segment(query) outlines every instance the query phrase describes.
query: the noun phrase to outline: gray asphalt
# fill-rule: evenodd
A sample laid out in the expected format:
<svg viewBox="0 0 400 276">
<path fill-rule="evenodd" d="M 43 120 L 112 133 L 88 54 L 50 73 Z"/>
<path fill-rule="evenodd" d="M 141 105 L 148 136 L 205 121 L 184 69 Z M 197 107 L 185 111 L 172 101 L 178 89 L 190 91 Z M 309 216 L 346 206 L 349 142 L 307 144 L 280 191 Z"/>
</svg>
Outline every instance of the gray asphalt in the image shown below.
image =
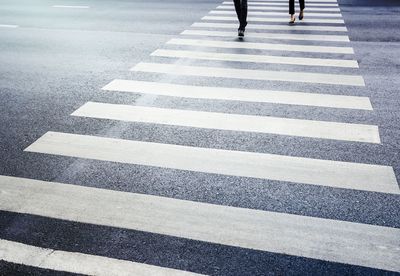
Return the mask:
<svg viewBox="0 0 400 276">
<path fill-rule="evenodd" d="M 173 63 L 173 59 L 149 57 L 153 51 L 160 48 L 177 49 L 181 47 L 164 44 L 223 2 L 219 0 L 130 1 L 126 0 L 77 0 L 73 1 L 13 0 L 2 0 L 0 4 L 0 24 L 17 24 L 19 28 L 0 28 L 0 174 L 183 199 L 211 203 L 400 228 L 400 197 L 396 195 L 342 189 L 312 185 L 209 174 L 140 166 L 23 152 L 25 148 L 49 131 L 56 131 L 173 144 L 267 153 L 392 166 L 400 181 L 400 29 L 400 1 L 338 0 L 360 68 L 357 73 L 364 77 L 366 87 L 336 87 L 325 85 L 175 76 L 129 72 L 130 68 L 140 62 L 155 62 Z M 367 268 L 226 246 L 149 233 L 64 221 L 0 211 L 0 238 L 38 246 L 123 259 L 213 275 L 323 274 L 342 275 L 347 274 L 364 275 L 390 273 Z M 248 133 L 131 123 L 74 117 L 69 115 L 88 101 L 247 114 L 379 125 L 382 143 L 377 145 L 266 134 Z M 310 90 L 319 93 L 367 96 L 371 99 L 374 111 L 365 111 L 281 105 L 187 99 L 120 93 L 106 93 L 99 89 L 116 78 L 162 81 L 198 85 L 259 88 L 300 91 Z M 186 60 L 186 64 L 256 69 L 316 71 L 313 67 L 308 68 L 285 65 Z M 55 275 L 54 272 L 0 262 L 0 275 Z M 55 9 L 50 7 L 56 5 L 89 5 L 91 9 L 79 10 Z M 354 69 L 317 68 L 320 72 L 341 73 L 354 73 Z M 274 51 L 276 55 L 297 56 L 283 52 Z M 307 45 L 318 44 L 310 42 L 296 42 Z M 262 53 L 254 49 L 245 53 Z M 238 52 L 225 48 L 224 52 Z M 245 41 L 257 41 L 247 37 Z M 307 54 L 311 57 L 322 55 Z"/>
</svg>

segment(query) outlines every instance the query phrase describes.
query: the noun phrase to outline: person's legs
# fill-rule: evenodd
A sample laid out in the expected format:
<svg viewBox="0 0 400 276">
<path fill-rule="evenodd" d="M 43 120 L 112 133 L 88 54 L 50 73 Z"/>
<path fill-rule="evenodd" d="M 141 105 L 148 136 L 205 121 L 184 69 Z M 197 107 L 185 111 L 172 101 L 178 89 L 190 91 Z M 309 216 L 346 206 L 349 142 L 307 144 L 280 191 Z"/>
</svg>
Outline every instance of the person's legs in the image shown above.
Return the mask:
<svg viewBox="0 0 400 276">
<path fill-rule="evenodd" d="M 236 13 L 239 21 L 240 23 L 241 17 L 241 0 L 234 0 L 234 4 Z"/>
<path fill-rule="evenodd" d="M 303 0 L 299 0 L 300 6 L 300 11 L 303 11 L 305 7 L 305 1 Z"/>
<path fill-rule="evenodd" d="M 304 11 L 303 11 L 305 7 L 305 0 L 299 0 L 300 5 L 300 9 L 299 18 L 301 21 L 304 17 Z"/>
<path fill-rule="evenodd" d="M 244 32 L 246 25 L 247 27 L 247 11 L 248 7 L 247 4 L 247 0 L 241 0 L 241 10 L 240 21 L 240 25 L 239 29 L 243 30 Z"/>
<path fill-rule="evenodd" d="M 289 14 L 292 15 L 295 13 L 295 4 L 294 0 L 289 0 Z"/>
</svg>

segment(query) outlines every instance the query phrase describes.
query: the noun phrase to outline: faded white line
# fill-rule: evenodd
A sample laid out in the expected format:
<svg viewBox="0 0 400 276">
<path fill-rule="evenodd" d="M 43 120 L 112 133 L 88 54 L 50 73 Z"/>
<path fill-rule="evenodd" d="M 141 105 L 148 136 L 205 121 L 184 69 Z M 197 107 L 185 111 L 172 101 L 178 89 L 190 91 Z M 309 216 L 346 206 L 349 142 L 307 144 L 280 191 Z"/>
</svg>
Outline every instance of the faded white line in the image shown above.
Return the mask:
<svg viewBox="0 0 400 276">
<path fill-rule="evenodd" d="M 3 176 L 0 180 L 0 208 L 11 212 L 24 213 L 77 222 L 142 231 L 200 241 L 303 257 L 399 272 L 400 268 L 400 229 L 366 224 L 274 212 L 217 205 L 142 194 L 129 193 L 95 188 Z M 106 268 L 107 262 L 103 264 L 98 265 Z M 76 265 L 82 269 L 84 266 Z M 96 258 L 96 263 L 101 260 Z"/>
<path fill-rule="evenodd" d="M 57 250 L 46 248 L 38 247 L 8 240 L 0 239 L 0 259 L 8 262 L 46 269 L 74 273 L 89 275 L 107 276 L 116 275 L 126 276 L 135 275 L 139 276 L 156 275 L 178 275 L 200 275 L 194 273 L 140 263 L 87 254 Z M 15 181 L 19 183 L 24 182 L 29 185 L 29 180 L 25 179 L 9 178 L 0 176 L 0 190 L 3 192 L 7 190 L 2 185 L 11 181 Z M 37 181 L 39 186 L 47 186 L 49 183 Z M 56 184 L 55 188 L 58 189 L 60 184 Z"/>
<path fill-rule="evenodd" d="M 286 18 L 275 18 L 261 17 L 263 18 L 257 17 L 248 17 L 248 21 L 251 23 L 252 22 L 271 22 L 284 23 L 288 23 L 288 19 Z M 342 19 L 308 19 L 308 18 L 304 20 L 308 23 L 329 24 L 344 24 L 344 20 Z M 237 21 L 237 17 L 231 16 L 205 16 L 201 19 L 204 20 L 208 20 L 227 21 Z"/>
<path fill-rule="evenodd" d="M 87 6 L 78 6 L 62 5 L 54 5 L 51 7 L 56 8 L 64 8 L 79 9 L 88 9 L 91 7 Z"/>
<path fill-rule="evenodd" d="M 374 165 L 307 158 L 260 153 L 194 147 L 119 139 L 54 132 L 48 132 L 27 148 L 24 151 L 64 156 L 123 163 L 207 173 L 275 180 L 348 189 L 398 194 L 400 193 L 398 184 L 392 168 L 388 166 Z"/>
<path fill-rule="evenodd" d="M 17 28 L 20 26 L 16 25 L 12 25 L 4 24 L 0 24 L 0 28 Z"/>
<path fill-rule="evenodd" d="M 150 55 L 154 56 L 176 58 L 182 58 L 206 60 L 228 61 L 237 62 L 265 63 L 276 64 L 300 65 L 307 66 L 337 67 L 348 68 L 358 68 L 358 64 L 356 60 L 340 59 L 309 58 L 276 56 L 244 54 L 223 53 L 183 50 L 176 50 L 158 49 Z"/>
<path fill-rule="evenodd" d="M 286 25 L 279 25 L 273 24 L 275 25 L 259 24 L 251 24 L 246 27 L 247 30 L 276 30 L 299 31 L 312 31 L 335 32 L 347 32 L 347 27 L 324 26 L 312 26 L 306 25 L 296 24 L 292 26 Z M 221 23 L 201 22 L 193 23 L 191 27 L 217 28 L 221 28 L 236 29 L 238 24 L 230 23 Z"/>
<path fill-rule="evenodd" d="M 269 103 L 297 105 L 326 107 L 333 108 L 359 109 L 362 110 L 372 110 L 372 106 L 368 97 L 347 96 L 311 93 L 287 91 L 257 90 L 253 89 L 228 88 L 224 87 L 196 86 L 167 83 L 138 81 L 132 80 L 122 80 L 116 79 L 101 89 L 103 90 L 124 92 L 139 93 L 177 97 L 204 99 L 237 101 Z"/>
<path fill-rule="evenodd" d="M 357 124 L 323 121 L 296 119 L 265 116 L 259 116 L 209 112 L 162 108 L 101 103 L 92 102 L 88 102 L 70 115 L 75 116 L 134 122 L 148 123 L 210 129 L 251 132 L 304 137 L 359 142 L 376 143 L 380 143 L 378 127 L 373 125 Z"/>
<path fill-rule="evenodd" d="M 325 53 L 350 54 L 354 54 L 353 47 L 343 47 L 323 46 L 303 45 L 289 44 L 267 43 L 257 43 L 247 42 L 245 43 L 238 41 L 208 40 L 204 39 L 182 39 L 178 38 L 176 39 L 172 39 L 166 43 L 169 44 L 181 45 L 196 46 L 205 47 L 226 48 L 247 49 L 268 50 L 283 51 L 306 52 Z"/>
<path fill-rule="evenodd" d="M 131 71 L 136 71 L 171 74 L 178 75 L 210 77 L 216 77 L 240 79 L 263 80 L 278 81 L 311 83 L 358 86 L 365 86 L 364 80 L 361 76 L 355 75 L 323 74 L 286 71 L 251 70 L 247 69 L 238 69 L 217 67 L 195 66 L 189 66 L 174 64 L 150 63 L 145 63 L 141 62 L 132 68 Z"/>
<path fill-rule="evenodd" d="M 251 12 L 253 11 L 249 11 L 248 14 L 250 16 L 283 16 L 287 17 L 288 15 L 287 13 L 283 12 L 265 12 L 257 11 Z M 325 17 L 323 18 L 330 17 L 341 17 L 343 16 L 339 13 L 335 14 L 336 13 L 307 13 L 307 17 Z M 209 14 L 218 15 L 236 15 L 236 13 L 237 12 L 233 11 L 214 10 L 209 12 Z"/>
<path fill-rule="evenodd" d="M 350 42 L 349 37 L 345 35 L 322 35 L 304 34 L 282 33 L 267 33 L 265 32 L 261 33 L 251 32 L 247 32 L 245 37 L 249 37 L 265 39 L 272 39 L 293 40 L 316 41 L 321 41 L 344 42 Z M 186 30 L 181 33 L 183 35 L 212 36 L 227 37 L 236 37 L 238 33 L 232 32 L 217 31 L 197 30 Z"/>
</svg>

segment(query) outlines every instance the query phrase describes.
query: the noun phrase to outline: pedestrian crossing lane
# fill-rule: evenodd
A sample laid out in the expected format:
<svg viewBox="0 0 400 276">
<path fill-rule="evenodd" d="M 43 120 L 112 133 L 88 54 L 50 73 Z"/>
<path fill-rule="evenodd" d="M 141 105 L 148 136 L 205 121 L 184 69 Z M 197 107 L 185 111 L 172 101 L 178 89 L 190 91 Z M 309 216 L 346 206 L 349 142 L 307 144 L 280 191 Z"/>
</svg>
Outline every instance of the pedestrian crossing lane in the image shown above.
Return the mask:
<svg viewBox="0 0 400 276">
<path fill-rule="evenodd" d="M 129 140 L 56 132 L 48 132 L 24 151 L 106 161 L 182 170 L 207 173 L 256 178 L 324 186 L 399 194 L 399 189 L 392 167 L 325 160 L 261 153 L 246 152 L 194 147 Z"/>
<path fill-rule="evenodd" d="M 58 219 L 136 230 L 225 245 L 322 260 L 376 268 L 392 271 L 400 271 L 400 260 L 398 256 L 400 248 L 399 239 L 400 229 L 327 219 L 218 205 L 140 194 L 128 193 L 80 186 L 10 177 L 0 176 L 2 191 L 0 195 L 0 208 L 12 212 L 42 216 Z M 0 249 L 3 244 L 0 239 Z"/>
<path fill-rule="evenodd" d="M 106 91 L 136 93 L 175 97 L 213 100 L 236 101 L 248 102 L 269 103 L 295 105 L 314 106 L 332 108 L 337 108 L 367 110 L 372 110 L 372 106 L 368 97 L 353 96 L 333 95 L 326 94 L 288 91 L 265 90 L 204 86 L 182 85 L 171 83 L 153 82 L 130 80 L 125 80 L 117 79 L 104 86 L 102 89 Z"/>
<path fill-rule="evenodd" d="M 172 64 L 140 62 L 131 69 L 131 71 L 168 74 L 184 76 L 209 77 L 216 78 L 246 79 L 251 80 L 293 82 L 299 82 L 315 84 L 328 84 L 354 86 L 365 86 L 363 78 L 357 75 L 332 74 L 312 73 L 307 73 L 295 71 L 276 71 L 244 69 L 237 69 L 222 67 L 198 66 L 192 66 Z"/>
<path fill-rule="evenodd" d="M 246 27 L 247 30 L 269 30 L 302 31 L 311 31 L 334 32 L 347 32 L 347 28 L 344 26 L 321 26 L 301 25 L 297 24 L 292 26 L 285 25 L 269 24 L 271 25 L 265 24 L 251 24 Z M 214 28 L 233 29 L 237 28 L 237 24 L 231 23 L 226 23 L 204 22 L 197 22 L 193 23 L 191 27 L 206 28 Z"/>
<path fill-rule="evenodd" d="M 0 200 L 1 210 L 148 232 L 213 243 L 355 265 L 400 272 L 399 253 L 399 229 L 365 224 L 195 202 L 154 196 L 120 192 L 26 179 L 0 176 L 1 189 Z M 24 150 L 38 153 L 187 171 L 265 179 L 344 189 L 400 195 L 400 191 L 393 168 L 389 166 L 307 158 L 302 157 L 156 143 L 50 131 Z M 223 39 L 237 34 L 222 29 L 234 29 L 234 24 L 219 21 L 237 21 L 232 15 L 232 5 L 225 3 L 199 22 L 192 24 L 192 28 L 211 28 L 212 30 L 185 30 L 180 37 L 171 40 L 166 44 L 189 47 L 183 50 L 157 49 L 151 56 L 175 59 L 234 61 L 253 63 L 294 64 L 301 66 L 358 68 L 357 61 L 351 59 L 354 50 L 346 44 L 350 41 L 346 35 L 331 32 L 347 32 L 339 13 L 337 2 L 332 0 L 309 0 L 310 12 L 315 17 L 330 14 L 331 18 L 306 18 L 309 25 L 289 26 L 278 24 L 250 24 L 246 36 L 257 41 L 242 43 Z M 324 139 L 373 144 L 380 143 L 378 126 L 370 125 L 224 113 L 88 102 L 70 115 L 82 117 L 185 127 L 284 135 L 310 139 Z M 102 88 L 105 93 L 124 92 L 208 100 L 252 102 L 372 111 L 372 105 L 367 97 L 314 93 L 310 91 L 284 91 L 186 85 L 169 83 L 117 79 Z M 132 72 L 139 72 L 210 78 L 219 78 L 302 83 L 339 86 L 365 86 L 363 77 L 353 74 L 349 75 L 292 71 L 257 70 L 222 67 L 142 62 L 131 68 Z M 137 276 L 142 272 L 184 276 L 187 272 L 71 252 L 58 252 L 47 261 L 51 264 L 66 262 L 66 270 L 57 265 L 49 268 L 79 273 L 85 272 L 72 270 L 70 263 L 83 258 L 92 270 L 99 266 L 104 274 L 109 268 L 103 262 L 115 267 L 127 267 Z M 282 5 L 287 5 L 287 1 L 249 1 L 251 7 L 250 21 L 268 23 L 287 23 L 287 13 L 283 18 Z M 0 249 L 8 248 L 4 256 L 17 263 L 22 263 L 18 256 L 8 253 L 17 248 L 31 254 L 47 254 L 49 249 L 34 247 L 0 239 Z M 252 50 L 256 49 L 269 52 L 258 55 L 207 52 L 207 48 Z M 304 53 L 348 55 L 341 59 L 334 58 L 302 57 Z M 299 56 L 288 58 L 274 55 L 272 51 L 291 51 Z M 304 43 L 315 41 L 334 42 L 336 46 L 317 46 Z M 288 30 L 317 32 L 317 34 L 284 33 Z M 43 266 L 46 262 L 26 264 Z M 315 24 L 336 24 L 332 26 L 312 25 Z M 253 33 L 252 29 L 265 31 Z M 285 40 L 278 43 L 273 40 Z M 282 32 L 265 32 L 271 30 Z"/>
<path fill-rule="evenodd" d="M 249 23 L 258 22 L 266 22 L 283 23 L 287 23 L 288 19 L 285 17 L 259 17 L 249 16 L 248 19 Z M 337 19 L 315 18 L 307 19 L 309 18 L 305 19 L 308 23 L 329 24 L 344 24 L 344 20 L 342 19 Z M 237 16 L 215 15 L 212 14 L 207 16 L 202 17 L 202 20 L 224 21 L 229 21 L 236 22 L 237 20 Z"/>
<path fill-rule="evenodd" d="M 204 128 L 237 131 L 265 133 L 327 139 L 375 143 L 380 143 L 378 126 L 309 120 L 294 119 L 274 117 L 244 115 L 223 113 L 194 111 L 138 106 L 120 105 L 89 102 L 71 114 L 75 116 L 88 117 L 115 120 L 160 124 L 183 126 L 187 127 Z"/>
</svg>

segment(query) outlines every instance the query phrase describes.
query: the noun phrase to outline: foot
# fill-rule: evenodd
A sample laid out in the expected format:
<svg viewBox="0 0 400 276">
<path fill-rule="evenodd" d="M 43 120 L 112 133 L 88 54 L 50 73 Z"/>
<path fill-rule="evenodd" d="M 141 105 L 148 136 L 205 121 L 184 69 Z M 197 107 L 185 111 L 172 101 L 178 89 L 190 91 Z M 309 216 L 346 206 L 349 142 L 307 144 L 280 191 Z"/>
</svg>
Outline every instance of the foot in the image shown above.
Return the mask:
<svg viewBox="0 0 400 276">
<path fill-rule="evenodd" d="M 239 29 L 238 32 L 238 37 L 243 38 L 244 36 L 244 30 Z"/>
<path fill-rule="evenodd" d="M 304 13 L 302 10 L 299 15 L 299 20 L 302 20 L 304 17 Z"/>
<path fill-rule="evenodd" d="M 296 20 L 294 13 L 293 16 L 292 14 L 289 22 L 290 24 L 294 24 L 295 22 L 295 18 Z"/>
</svg>

